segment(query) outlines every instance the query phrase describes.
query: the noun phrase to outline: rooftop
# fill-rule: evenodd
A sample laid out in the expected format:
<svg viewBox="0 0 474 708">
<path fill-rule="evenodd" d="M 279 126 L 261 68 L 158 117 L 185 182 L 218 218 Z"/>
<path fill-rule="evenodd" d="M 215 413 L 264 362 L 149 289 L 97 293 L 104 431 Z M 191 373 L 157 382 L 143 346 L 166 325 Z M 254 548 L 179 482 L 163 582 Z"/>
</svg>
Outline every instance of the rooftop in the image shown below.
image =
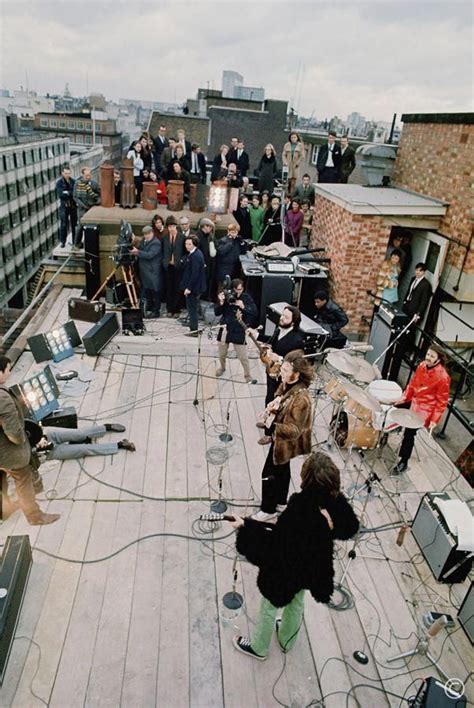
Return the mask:
<svg viewBox="0 0 474 708">
<path fill-rule="evenodd" d="M 428 216 L 444 216 L 448 204 L 439 200 L 401 189 L 389 187 L 369 187 L 353 184 L 333 184 L 319 183 L 314 185 L 316 193 L 336 203 L 352 213 L 357 214 Z"/>
<path fill-rule="evenodd" d="M 401 119 L 403 123 L 425 123 L 448 124 L 466 124 L 470 125 L 474 124 L 474 113 L 470 112 L 459 112 L 455 113 L 424 113 L 402 114 Z"/>
<path fill-rule="evenodd" d="M 229 411 L 232 442 L 224 447 L 223 494 L 231 509 L 245 515 L 257 508 L 265 449 L 257 444 L 256 414 L 264 408 L 265 376 L 255 351 L 250 350 L 252 371 L 260 383 L 245 385 L 238 360 L 230 360 L 226 376 L 216 380 L 215 342 L 204 335 L 200 359 L 196 340 L 188 339 L 175 321 L 153 320 L 145 337 L 116 336 L 98 358 L 80 352 L 57 366 L 81 371 L 79 382 L 62 383 L 61 404 L 77 407 L 81 428 L 94 422 L 122 422 L 138 450 L 134 453 L 121 451 L 114 457 L 88 457 L 81 461 L 50 462 L 41 467 L 46 491 L 40 503 L 45 510 L 62 513 L 61 520 L 49 527 L 29 527 L 17 511 L 0 528 L 0 544 L 11 534 L 29 534 L 33 549 L 33 564 L 0 699 L 0 705 L 34 706 L 41 701 L 56 706 L 161 706 L 165 708 L 256 707 L 323 705 L 327 708 L 363 706 L 399 706 L 401 697 L 415 694 L 424 676 L 438 674 L 423 655 L 387 664 L 388 657 L 414 648 L 423 614 L 435 608 L 455 616 L 469 582 L 446 585 L 436 582 L 411 532 L 401 548 L 395 543 L 401 519 L 413 519 L 424 492 L 443 489 L 453 498 L 468 498 L 473 492 L 433 438 L 424 430 L 417 435 L 416 454 L 406 475 L 390 479 L 384 461 L 333 447 L 330 453 L 342 470 L 343 485 L 360 516 L 364 510 L 365 532 L 343 582 L 351 600 L 341 612 L 307 598 L 304 621 L 296 647 L 284 658 L 273 641 L 268 661 L 260 664 L 233 650 L 232 635 L 251 631 L 259 606 L 255 567 L 235 557 L 234 534 L 225 523 L 211 527 L 199 520 L 217 494 L 218 465 L 206 462 L 206 451 L 223 446 L 218 439 Z M 444 671 L 464 680 L 472 667 L 470 642 L 456 620 L 456 626 L 434 636 L 430 648 Z M 326 440 L 333 407 L 329 396 L 315 394 L 320 382 L 312 389 L 317 410 L 313 433 L 315 446 Z M 67 319 L 67 300 L 79 292 L 65 289 L 55 299 L 38 331 L 47 331 Z M 245 597 L 244 611 L 231 620 L 223 614 L 222 598 L 232 587 L 234 561 L 238 572 L 236 590 Z M 14 366 L 12 383 L 19 382 L 40 368 L 26 350 Z M 337 544 L 336 579 L 342 579 L 352 542 Z M 401 436 L 391 432 L 385 454 L 389 465 Z M 367 497 L 364 481 L 376 469 L 381 480 Z M 357 649 L 367 653 L 370 664 L 361 667 L 352 656 Z M 296 486 L 301 463 L 299 459 L 292 462 L 292 477 Z M 473 698 L 472 678 L 466 685 L 467 697 Z M 76 323 L 82 335 L 90 324 Z M 342 596 L 336 591 L 333 601 L 339 606 Z M 333 375 L 322 369 L 321 381 Z"/>
</svg>

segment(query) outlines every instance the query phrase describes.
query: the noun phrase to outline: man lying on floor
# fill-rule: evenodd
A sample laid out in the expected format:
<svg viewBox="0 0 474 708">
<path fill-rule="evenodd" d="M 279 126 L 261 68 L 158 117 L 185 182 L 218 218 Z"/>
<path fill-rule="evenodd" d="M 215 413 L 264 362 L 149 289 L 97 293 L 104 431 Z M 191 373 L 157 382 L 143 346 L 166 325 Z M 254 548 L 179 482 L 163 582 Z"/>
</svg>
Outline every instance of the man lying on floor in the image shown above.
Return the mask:
<svg viewBox="0 0 474 708">
<path fill-rule="evenodd" d="M 41 441 L 35 446 L 34 450 L 40 457 L 40 461 L 78 459 L 85 456 L 112 455 L 122 449 L 132 452 L 136 450 L 135 444 L 125 439 L 116 442 L 98 443 L 92 441 L 96 438 L 100 438 L 108 432 L 124 432 L 126 427 L 117 423 L 108 423 L 89 427 L 81 430 L 51 427 L 47 428 Z"/>
</svg>

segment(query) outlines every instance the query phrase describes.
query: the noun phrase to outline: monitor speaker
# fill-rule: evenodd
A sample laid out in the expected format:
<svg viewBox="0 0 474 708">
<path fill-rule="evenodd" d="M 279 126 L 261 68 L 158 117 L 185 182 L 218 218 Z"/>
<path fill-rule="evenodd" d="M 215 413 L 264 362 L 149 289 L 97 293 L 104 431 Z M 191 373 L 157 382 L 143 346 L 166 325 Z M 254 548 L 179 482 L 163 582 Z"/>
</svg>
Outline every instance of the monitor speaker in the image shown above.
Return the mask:
<svg viewBox="0 0 474 708">
<path fill-rule="evenodd" d="M 472 644 L 474 644 L 474 586 L 471 581 L 470 586 L 458 611 L 457 617 L 461 626 Z"/>
<path fill-rule="evenodd" d="M 105 303 L 101 303 L 96 301 L 91 301 L 81 298 L 70 298 L 68 301 L 68 315 L 73 320 L 85 321 L 94 323 L 99 321 L 105 315 Z"/>
<path fill-rule="evenodd" d="M 27 342 L 36 363 L 39 363 L 50 360 L 52 359 L 52 355 L 51 350 L 47 343 L 45 336 L 42 334 L 38 334 L 27 338 Z"/>
<path fill-rule="evenodd" d="M 0 685 L 3 682 L 19 616 L 24 597 L 32 561 L 31 547 L 28 534 L 20 536 L 8 536 L 4 548 L 0 561 L 0 588 L 5 591 L 0 598 Z"/>
<path fill-rule="evenodd" d="M 86 296 L 88 300 L 91 300 L 100 287 L 101 282 L 99 248 L 99 228 L 95 225 L 86 225 L 83 229 L 86 287 Z"/>
<path fill-rule="evenodd" d="M 60 408 L 54 411 L 42 419 L 41 423 L 43 427 L 57 427 L 73 429 L 78 429 L 78 423 L 77 410 L 72 406 L 63 408 Z"/>
<path fill-rule="evenodd" d="M 91 356 L 97 356 L 119 330 L 119 324 L 116 312 L 106 314 L 101 320 L 84 335 L 83 339 L 83 343 L 86 353 Z"/>
<path fill-rule="evenodd" d="M 267 307 L 276 302 L 285 302 L 292 303 L 294 281 L 286 275 L 283 276 L 276 276 L 264 277 L 261 279 L 262 285 L 260 307 L 260 322 L 264 324 L 266 316 Z"/>
</svg>

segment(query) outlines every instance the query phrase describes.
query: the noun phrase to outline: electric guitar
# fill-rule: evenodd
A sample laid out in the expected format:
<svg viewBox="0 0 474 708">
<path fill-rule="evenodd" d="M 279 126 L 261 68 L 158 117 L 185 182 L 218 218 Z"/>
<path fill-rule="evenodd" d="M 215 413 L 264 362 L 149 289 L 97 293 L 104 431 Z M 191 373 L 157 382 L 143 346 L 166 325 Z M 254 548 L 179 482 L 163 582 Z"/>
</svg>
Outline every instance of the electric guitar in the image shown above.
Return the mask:
<svg viewBox="0 0 474 708">
<path fill-rule="evenodd" d="M 239 309 L 236 313 L 236 318 L 239 323 L 246 333 L 246 334 L 256 346 L 259 352 L 261 361 L 264 365 L 268 376 L 275 379 L 279 377 L 281 365 L 280 362 L 273 361 L 269 356 L 269 352 L 272 348 L 267 345 L 260 343 L 252 333 L 243 320 L 241 311 Z"/>
</svg>

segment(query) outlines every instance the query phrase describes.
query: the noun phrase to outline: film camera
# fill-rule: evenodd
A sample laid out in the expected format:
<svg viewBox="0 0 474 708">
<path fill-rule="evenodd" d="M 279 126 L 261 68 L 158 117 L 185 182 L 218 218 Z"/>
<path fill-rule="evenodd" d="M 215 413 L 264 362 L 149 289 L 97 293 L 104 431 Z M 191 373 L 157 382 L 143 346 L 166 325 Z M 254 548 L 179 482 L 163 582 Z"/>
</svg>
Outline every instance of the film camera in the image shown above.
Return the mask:
<svg viewBox="0 0 474 708">
<path fill-rule="evenodd" d="M 121 220 L 119 234 L 115 248 L 115 252 L 112 257 L 116 265 L 129 265 L 135 261 L 135 256 L 130 255 L 130 251 L 133 247 L 133 233 L 131 225 L 126 220 Z"/>
<path fill-rule="evenodd" d="M 226 303 L 230 305 L 235 305 L 237 300 L 237 296 L 233 288 L 231 283 L 231 279 L 230 275 L 226 275 L 223 282 L 223 292 Z"/>
</svg>

